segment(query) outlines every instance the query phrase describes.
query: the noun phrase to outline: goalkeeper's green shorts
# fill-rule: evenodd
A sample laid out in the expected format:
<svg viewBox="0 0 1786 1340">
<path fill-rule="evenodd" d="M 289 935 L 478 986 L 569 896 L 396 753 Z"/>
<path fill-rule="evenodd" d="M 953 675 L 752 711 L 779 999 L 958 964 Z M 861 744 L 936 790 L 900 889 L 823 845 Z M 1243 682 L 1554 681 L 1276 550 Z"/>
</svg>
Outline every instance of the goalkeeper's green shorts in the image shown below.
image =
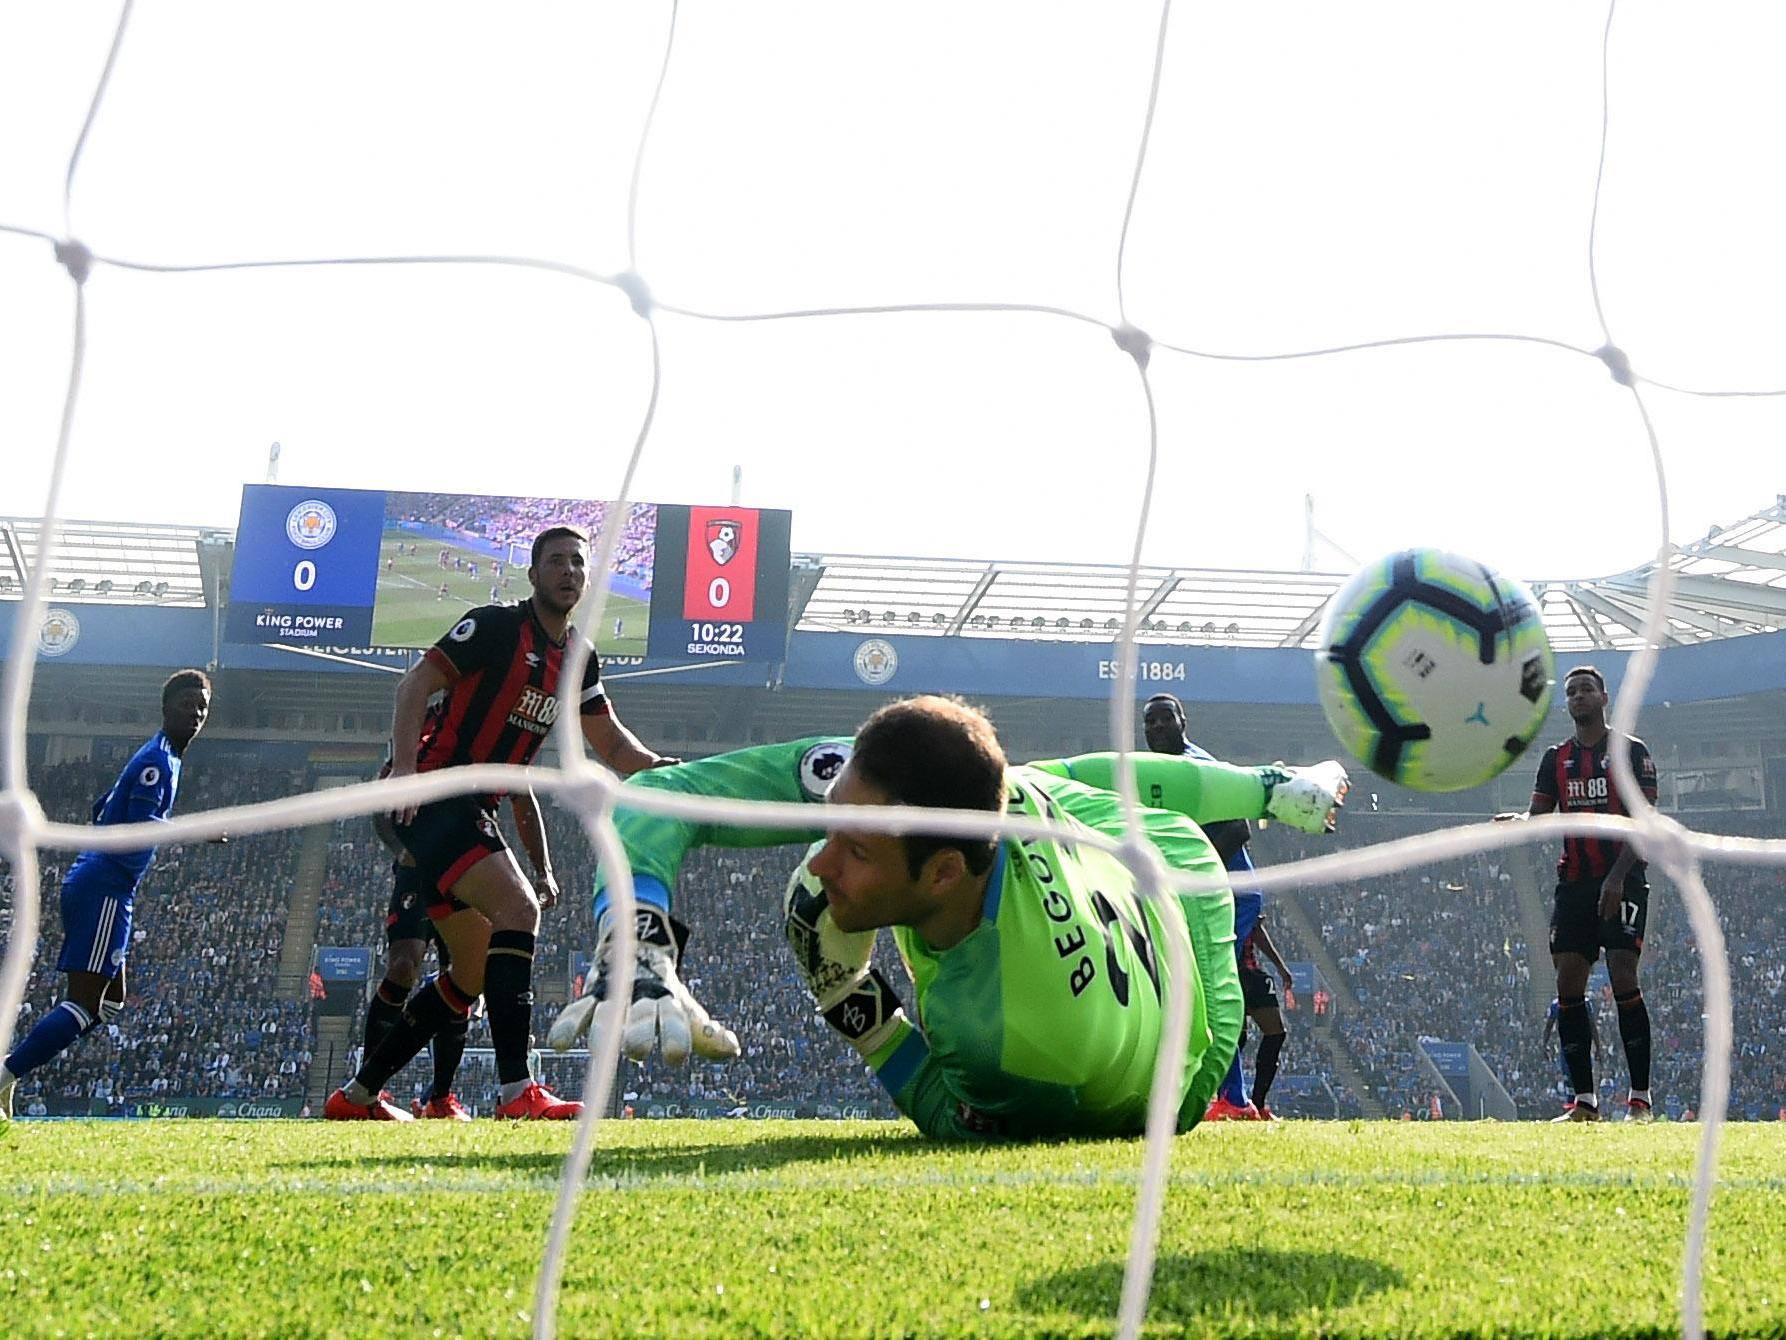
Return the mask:
<svg viewBox="0 0 1786 1340">
<path fill-rule="evenodd" d="M 1204 988 L 1206 1011 L 1211 1040 L 1187 1089 L 1178 1114 L 1178 1130 L 1188 1130 L 1197 1125 L 1220 1086 L 1238 1052 L 1245 1021 L 1245 1003 L 1235 950 L 1233 899 L 1183 894 L 1180 899 L 1190 933 L 1193 951 Z"/>
</svg>

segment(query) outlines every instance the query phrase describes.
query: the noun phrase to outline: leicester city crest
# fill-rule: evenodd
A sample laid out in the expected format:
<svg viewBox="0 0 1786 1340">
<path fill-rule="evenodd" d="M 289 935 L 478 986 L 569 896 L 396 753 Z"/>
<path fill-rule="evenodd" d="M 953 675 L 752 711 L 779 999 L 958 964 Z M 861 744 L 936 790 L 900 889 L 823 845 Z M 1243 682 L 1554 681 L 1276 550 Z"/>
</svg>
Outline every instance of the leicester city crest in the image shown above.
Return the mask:
<svg viewBox="0 0 1786 1340">
<path fill-rule="evenodd" d="M 73 612 L 64 608 L 52 607 L 46 611 L 39 627 L 37 643 L 40 654 L 46 657 L 59 657 L 70 651 L 79 639 L 81 630 L 80 622 Z"/>
<path fill-rule="evenodd" d="M 713 519 L 706 522 L 705 531 L 707 547 L 715 563 L 721 566 L 728 564 L 738 553 L 742 526 L 739 521 L 728 519 Z"/>
<path fill-rule="evenodd" d="M 871 686 L 881 686 L 893 678 L 898 668 L 898 655 L 892 644 L 880 638 L 871 638 L 861 643 L 854 653 L 853 666 L 857 677 L 864 683 Z"/>
<path fill-rule="evenodd" d="M 332 506 L 319 499 L 306 499 L 291 509 L 286 520 L 286 531 L 289 541 L 299 548 L 309 550 L 319 549 L 330 542 L 337 531 L 337 518 Z"/>
</svg>

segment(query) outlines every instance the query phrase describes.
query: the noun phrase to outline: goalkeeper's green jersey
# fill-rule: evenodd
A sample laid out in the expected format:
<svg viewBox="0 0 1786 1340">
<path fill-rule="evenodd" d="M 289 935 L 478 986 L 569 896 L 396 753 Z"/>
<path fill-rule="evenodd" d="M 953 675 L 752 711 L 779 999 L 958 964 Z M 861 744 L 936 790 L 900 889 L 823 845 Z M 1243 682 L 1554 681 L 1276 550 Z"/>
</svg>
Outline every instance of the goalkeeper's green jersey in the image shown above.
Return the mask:
<svg viewBox="0 0 1786 1340">
<path fill-rule="evenodd" d="M 1062 839 L 1005 839 L 999 844 L 978 927 L 949 950 L 933 950 L 909 927 L 892 928 L 916 990 L 916 1016 L 867 1059 L 899 1108 L 929 1135 L 964 1138 L 1133 1133 L 1142 1130 L 1165 1013 L 1166 992 L 1179 985 L 1190 994 L 1191 1026 L 1178 1093 L 1181 1129 L 1196 1124 L 1237 1050 L 1245 1011 L 1235 958 L 1232 896 L 1228 891 L 1143 900 L 1126 865 L 1095 848 Z M 1140 810 L 1145 835 L 1171 868 L 1225 879 L 1221 860 L 1194 821 L 1260 817 L 1267 791 L 1259 771 L 1184 757 L 1137 755 L 1139 792 L 1160 807 Z M 816 800 L 847 757 L 848 740 L 817 738 L 755 748 L 633 776 L 625 785 L 762 801 Z M 1008 811 L 1121 837 L 1124 830 L 1112 755 L 1090 755 L 1009 769 Z M 615 819 L 644 897 L 670 892 L 686 851 L 702 845 L 757 847 L 817 839 L 822 831 L 700 824 L 645 815 L 622 806 Z M 1166 946 L 1170 938 L 1186 948 L 1190 971 L 1182 985 L 1171 982 Z"/>
</svg>

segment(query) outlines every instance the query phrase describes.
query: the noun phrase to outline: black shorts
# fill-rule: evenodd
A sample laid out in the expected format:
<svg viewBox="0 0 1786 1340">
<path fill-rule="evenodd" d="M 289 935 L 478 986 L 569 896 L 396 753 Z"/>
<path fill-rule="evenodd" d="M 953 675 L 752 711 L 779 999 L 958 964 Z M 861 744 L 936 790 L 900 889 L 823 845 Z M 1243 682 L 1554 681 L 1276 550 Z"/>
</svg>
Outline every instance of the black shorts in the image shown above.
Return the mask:
<svg viewBox="0 0 1786 1340">
<path fill-rule="evenodd" d="M 1603 879 L 1597 878 L 1558 882 L 1550 927 L 1550 953 L 1577 953 L 1592 963 L 1598 960 L 1602 948 L 1641 953 L 1647 920 L 1649 890 L 1644 873 L 1635 870 L 1627 876 L 1618 916 L 1602 921 L 1598 911 Z"/>
<path fill-rule="evenodd" d="M 467 871 L 490 855 L 507 850 L 493 807 L 481 796 L 460 796 L 422 806 L 411 823 L 397 825 L 395 830 L 405 849 L 414 857 L 421 890 L 420 901 L 426 917 L 439 921 L 469 907 L 448 892 Z"/>
<path fill-rule="evenodd" d="M 447 966 L 447 949 L 425 913 L 423 883 L 417 866 L 400 862 L 393 862 L 393 889 L 387 912 L 385 927 L 387 945 L 405 940 L 433 941 L 442 966 Z"/>
<path fill-rule="evenodd" d="M 1280 1007 L 1276 983 L 1273 977 L 1260 968 L 1243 966 L 1238 970 L 1244 996 L 1244 1007 L 1247 1012 L 1269 1008 L 1276 1009 Z"/>
</svg>

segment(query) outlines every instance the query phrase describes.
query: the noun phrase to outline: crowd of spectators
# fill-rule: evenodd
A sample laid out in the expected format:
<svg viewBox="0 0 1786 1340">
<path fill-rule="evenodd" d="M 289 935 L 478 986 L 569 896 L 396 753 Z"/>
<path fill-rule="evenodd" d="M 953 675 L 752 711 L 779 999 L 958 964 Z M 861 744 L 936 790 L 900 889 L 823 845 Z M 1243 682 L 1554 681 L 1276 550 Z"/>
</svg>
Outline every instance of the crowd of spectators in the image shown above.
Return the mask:
<svg viewBox="0 0 1786 1340">
<path fill-rule="evenodd" d="M 1474 1045 L 1525 1117 L 1554 1116 L 1567 1094 L 1554 1037 L 1545 1038 L 1545 1007 L 1554 992 L 1543 947 L 1535 959 L 1522 931 L 1520 880 L 1532 880 L 1545 917 L 1549 914 L 1554 851 L 1546 846 L 1524 862 L 1516 855 L 1493 853 L 1339 885 L 1307 886 L 1295 891 L 1360 1007 L 1338 1014 L 1335 1027 L 1367 1083 L 1391 1114 L 1429 1112 L 1435 1085 L 1415 1053 L 1423 1039 Z M 1713 865 L 1706 876 L 1729 942 L 1736 1013 L 1731 1112 L 1749 1118 L 1774 1118 L 1786 1103 L 1786 967 L 1782 961 L 1781 876 L 1768 868 Z M 1700 971 L 1684 909 L 1669 881 L 1652 872 L 1651 910 L 1641 974 L 1652 1021 L 1652 1086 L 1661 1112 L 1679 1118 L 1696 1105 L 1702 1052 Z M 1603 961 L 1589 982 L 1597 1039 L 1596 1075 L 1607 1110 L 1618 1111 L 1628 1076 Z M 1341 846 L 1408 836 L 1433 827 L 1435 820 L 1373 817 L 1340 836 Z M 1781 836 L 1782 822 L 1763 815 L 1699 818 L 1700 827 L 1755 836 Z M 1297 835 L 1274 831 L 1254 844 L 1261 860 L 1283 863 L 1317 850 Z M 1534 961 L 1543 975 L 1533 984 Z"/>
<path fill-rule="evenodd" d="M 1713 863 L 1704 866 L 1704 877 L 1726 939 L 1732 980 L 1734 1039 L 1730 1115 L 1752 1119 L 1778 1118 L 1786 1106 L 1786 927 L 1786 879 L 1777 868 Z M 1677 889 L 1651 876 L 1661 895 L 1653 898 L 1642 966 L 1642 986 L 1652 1017 L 1655 1092 L 1669 1108 L 1697 1105 L 1702 1051 L 1702 975 L 1696 943 Z M 1750 837 L 1786 838 L 1786 821 L 1757 812 L 1695 817 L 1692 826 L 1711 832 Z M 1599 1018 L 1614 1020 L 1610 991 L 1602 974 L 1597 981 Z M 1614 1023 L 1609 1035 L 1621 1080 L 1623 1072 Z"/>
<path fill-rule="evenodd" d="M 1562 1084 L 1554 1040 L 1544 1041 L 1544 1004 L 1552 993 L 1544 956 L 1526 943 L 1520 899 L 1536 897 L 1548 913 L 1551 850 L 1492 853 L 1338 885 L 1307 885 L 1268 899 L 1269 928 L 1288 959 L 1316 957 L 1274 898 L 1293 899 L 1319 933 L 1338 993 L 1356 997 L 1356 1008 L 1335 1008 L 1332 1031 L 1372 1094 L 1393 1114 L 1428 1114 L 1435 1084 L 1416 1053 L 1422 1038 L 1473 1044 L 1526 1117 L 1554 1114 Z M 299 834 L 288 832 L 161 850 L 137 901 L 125 1013 L 20 1087 L 21 1104 L 43 1094 L 89 1099 L 112 1109 L 165 1097 L 296 1098 L 305 1092 L 315 1033 L 310 1000 L 282 998 L 275 978 L 297 875 Z M 628 1065 L 620 1085 L 629 1102 L 729 1107 L 828 1106 L 890 1114 L 890 1105 L 853 1053 L 817 1020 L 780 935 L 780 894 L 799 853 L 795 848 L 691 853 L 677 892 L 676 912 L 694 931 L 682 972 L 696 994 L 739 1035 L 744 1055 L 730 1065 Z M 1707 877 L 1729 944 L 1737 1019 L 1731 1109 L 1735 1116 L 1772 1119 L 1786 1104 L 1786 927 L 1779 873 L 1769 868 L 1711 864 Z M 1679 1117 L 1697 1103 L 1701 1049 L 1700 967 L 1684 910 L 1668 882 L 1655 877 L 1642 979 L 1653 1022 L 1656 1091 L 1660 1110 Z M 540 1036 L 581 985 L 596 938 L 591 907 L 595 859 L 578 824 L 548 804 L 545 815 L 564 899 L 543 918 L 538 950 L 536 1031 Z M 363 819 L 337 825 L 330 838 L 314 941 L 373 949 L 373 982 L 381 974 L 391 859 Z M 1306 996 L 1290 1021 L 1279 1110 L 1324 1115 L 1361 1110 L 1308 1027 L 1317 1023 Z M 212 764 L 188 772 L 181 812 L 309 790 L 313 780 L 302 770 Z M 31 779 L 51 817 L 80 822 L 115 775 L 118 758 L 41 768 Z M 55 892 L 68 857 L 47 852 L 41 874 L 46 919 L 20 1025 L 57 999 Z M 1626 1081 L 1610 990 L 1601 969 L 1591 985 L 1606 1086 Z M 1349 815 L 1339 846 L 1411 835 L 1437 820 Z M 1279 864 L 1316 851 L 1315 842 L 1274 826 L 1254 839 L 1261 864 Z M 1695 826 L 1756 836 L 1781 836 L 1778 816 L 1723 814 Z M 425 1056 L 391 1086 L 405 1098 L 428 1082 Z M 470 1046 L 489 1046 L 481 1023 Z"/>
<path fill-rule="evenodd" d="M 66 1055 L 22 1081 L 15 1098 L 22 1110 L 40 1096 L 87 1100 L 113 1111 L 166 1098 L 288 1098 L 301 1096 L 311 1057 L 311 1013 L 308 1001 L 281 999 L 275 972 L 287 926 L 298 849 L 291 833 L 162 848 L 139 890 L 128 959 L 126 1008 L 114 1022 L 102 1024 Z M 44 853 L 41 870 L 42 915 L 38 951 L 18 1021 L 21 1031 L 61 997 L 63 980 L 54 967 L 62 935 L 57 917 L 57 889 L 72 854 Z M 303 773 L 286 769 L 193 769 L 182 788 L 180 809 L 185 812 L 285 795 L 303 784 Z M 68 822 L 87 822 L 93 801 L 114 781 L 119 761 L 60 764 L 32 777 L 47 815 Z"/>
<path fill-rule="evenodd" d="M 556 524 L 582 527 L 594 540 L 607 519 L 608 502 L 530 497 L 497 497 L 428 493 L 394 493 L 387 496 L 387 512 L 398 521 L 436 528 L 489 546 L 498 557 L 507 557 L 513 546 L 528 547 L 538 533 Z M 653 574 L 657 504 L 631 502 L 617 545 L 612 570 L 649 590 Z"/>
</svg>

